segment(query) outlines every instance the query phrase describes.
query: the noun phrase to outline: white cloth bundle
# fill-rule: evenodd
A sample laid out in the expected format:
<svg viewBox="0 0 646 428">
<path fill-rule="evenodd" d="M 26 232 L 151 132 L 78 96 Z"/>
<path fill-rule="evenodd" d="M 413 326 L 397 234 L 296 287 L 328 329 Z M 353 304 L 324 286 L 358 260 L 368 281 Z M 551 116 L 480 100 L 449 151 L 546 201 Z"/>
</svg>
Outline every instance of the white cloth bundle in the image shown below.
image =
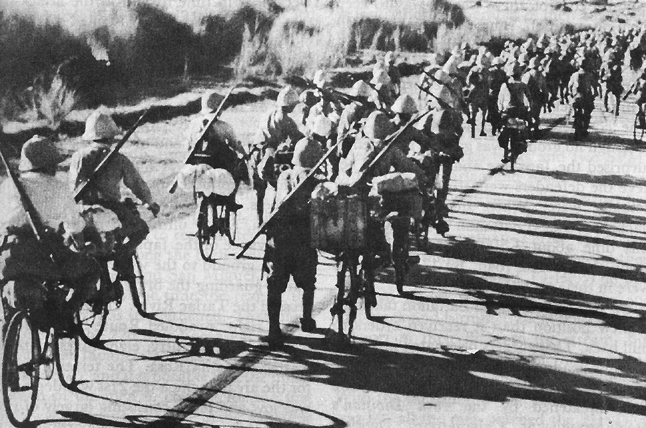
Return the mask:
<svg viewBox="0 0 646 428">
<path fill-rule="evenodd" d="M 226 170 L 219 168 L 215 169 L 205 164 L 200 164 L 196 165 L 185 165 L 179 173 L 177 177 L 179 188 L 188 192 L 199 192 L 203 193 L 207 196 L 214 193 L 218 195 L 227 196 L 231 194 L 235 188 L 235 182 L 232 175 Z"/>
<path fill-rule="evenodd" d="M 122 226 L 122 225 L 117 216 L 114 212 L 100 205 L 85 205 L 82 209 L 82 214 L 88 225 L 92 225 L 100 233 L 105 233 L 112 232 Z"/>
<path fill-rule="evenodd" d="M 414 173 L 406 173 L 394 172 L 377 177 L 374 177 L 372 181 L 373 189 L 376 189 L 377 193 L 381 194 L 384 192 L 400 192 L 418 188 L 419 186 L 417 178 Z"/>
</svg>

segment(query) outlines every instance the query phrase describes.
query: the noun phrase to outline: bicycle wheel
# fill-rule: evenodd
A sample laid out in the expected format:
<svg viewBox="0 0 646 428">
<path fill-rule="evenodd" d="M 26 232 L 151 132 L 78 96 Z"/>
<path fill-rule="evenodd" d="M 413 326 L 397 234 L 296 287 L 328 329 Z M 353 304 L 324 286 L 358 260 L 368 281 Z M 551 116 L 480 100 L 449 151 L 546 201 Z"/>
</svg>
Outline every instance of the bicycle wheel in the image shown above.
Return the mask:
<svg viewBox="0 0 646 428">
<path fill-rule="evenodd" d="M 40 376 L 37 362 L 40 357 L 41 350 L 38 332 L 27 317 L 25 312 L 20 311 L 13 316 L 8 326 L 5 338 L 2 355 L 2 371 L 1 375 L 3 402 L 7 416 L 12 425 L 18 427 L 25 426 L 29 421 L 35 407 L 38 391 Z"/>
<path fill-rule="evenodd" d="M 227 236 L 231 245 L 235 245 L 237 233 L 237 212 L 226 209 L 226 213 L 227 221 L 226 219 L 227 229 Z"/>
<path fill-rule="evenodd" d="M 102 295 L 103 290 L 110 286 L 111 277 L 106 264 L 102 263 L 102 275 L 97 283 L 97 296 L 85 302 L 79 310 L 77 322 L 79 327 L 78 332 L 81 339 L 87 344 L 93 346 L 97 346 L 104 331 L 109 312 L 108 303 L 104 302 Z"/>
<path fill-rule="evenodd" d="M 583 110 L 579 107 L 575 107 L 574 112 L 574 119 L 573 123 L 574 129 L 574 139 L 579 140 L 583 137 L 584 131 L 584 127 Z"/>
<path fill-rule="evenodd" d="M 369 254 L 363 256 L 359 274 L 359 278 L 362 284 L 362 288 L 364 300 L 364 309 L 367 320 L 372 320 L 372 308 L 377 306 L 377 300 L 374 285 L 374 272 L 373 255 Z"/>
<path fill-rule="evenodd" d="M 211 258 L 213 253 L 215 244 L 215 233 L 213 225 L 215 218 L 214 208 L 209 197 L 204 197 L 201 202 L 197 223 L 197 236 L 200 253 L 203 260 L 209 262 L 213 260 Z"/>
<path fill-rule="evenodd" d="M 404 288 L 405 277 L 408 270 L 407 260 L 408 258 L 408 218 L 404 219 L 398 219 L 392 224 L 394 237 L 393 242 L 392 255 L 395 274 L 395 283 L 397 288 L 397 292 L 401 295 L 405 295 Z"/>
<path fill-rule="evenodd" d="M 640 116 L 639 112 L 635 115 L 633 132 L 634 142 L 639 142 L 643 141 L 644 135 L 646 131 L 646 128 L 642 127 L 640 127 Z"/>
<path fill-rule="evenodd" d="M 144 277 L 138 256 L 135 252 L 133 256 L 133 264 L 134 276 L 128 281 L 130 288 L 133 304 L 140 315 L 145 317 L 147 314 L 147 302 L 144 281 Z"/>
<path fill-rule="evenodd" d="M 78 367 L 79 355 L 79 335 L 74 333 L 54 331 L 54 338 L 52 342 L 54 359 L 55 364 L 59 380 L 64 387 L 69 388 L 75 384 Z"/>
</svg>

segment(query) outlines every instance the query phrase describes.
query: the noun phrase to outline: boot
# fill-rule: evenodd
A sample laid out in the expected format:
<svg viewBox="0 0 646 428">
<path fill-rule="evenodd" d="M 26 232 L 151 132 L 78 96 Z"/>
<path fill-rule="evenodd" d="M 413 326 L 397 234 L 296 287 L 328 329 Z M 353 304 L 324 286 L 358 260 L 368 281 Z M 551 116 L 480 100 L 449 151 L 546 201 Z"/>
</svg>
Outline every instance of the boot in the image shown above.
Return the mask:
<svg viewBox="0 0 646 428">
<path fill-rule="evenodd" d="M 303 316 L 300 320 L 301 324 L 301 330 L 304 332 L 311 333 L 315 331 L 317 327 L 315 320 L 312 318 L 312 314 L 314 299 L 314 289 L 310 290 L 304 290 L 302 299 L 303 307 Z"/>
<path fill-rule="evenodd" d="M 282 295 L 281 293 L 269 290 L 267 297 L 267 305 L 269 324 L 269 330 L 268 335 L 261 338 L 263 341 L 267 342 L 270 347 L 280 346 L 284 341 L 283 333 L 280 328 L 280 314 L 282 302 Z"/>
</svg>

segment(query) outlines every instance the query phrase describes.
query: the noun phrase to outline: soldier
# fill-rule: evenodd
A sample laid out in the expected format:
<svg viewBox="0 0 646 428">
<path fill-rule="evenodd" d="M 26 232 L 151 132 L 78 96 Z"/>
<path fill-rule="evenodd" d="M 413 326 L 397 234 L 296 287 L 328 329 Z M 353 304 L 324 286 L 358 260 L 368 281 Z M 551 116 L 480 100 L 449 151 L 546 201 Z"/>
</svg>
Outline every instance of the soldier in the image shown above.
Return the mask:
<svg viewBox="0 0 646 428">
<path fill-rule="evenodd" d="M 376 67 L 373 71 L 373 78 L 370 83 L 376 91 L 380 109 L 385 110 L 389 108 L 397 97 L 397 91 L 388 73 L 384 68 Z"/>
<path fill-rule="evenodd" d="M 345 106 L 342 112 L 337 129 L 337 142 L 342 139 L 343 143 L 339 147 L 338 152 L 332 155 L 330 160 L 333 166 L 333 172 L 332 177 L 335 178 L 338 173 L 338 163 L 340 159 L 346 157 L 354 142 L 356 134 L 359 130 L 367 118 L 376 108 L 375 102 L 377 98 L 377 92 L 365 82 L 360 80 L 355 83 L 350 91 L 350 95 L 356 100 Z"/>
<path fill-rule="evenodd" d="M 601 70 L 600 77 L 604 91 L 603 92 L 603 99 L 605 111 L 609 111 L 608 102 L 609 94 L 613 94 L 615 98 L 615 108 L 613 109 L 615 117 L 619 115 L 619 111 L 621 96 L 624 88 L 622 84 L 623 82 L 621 62 L 617 53 L 614 49 L 611 49 L 606 52 Z"/>
<path fill-rule="evenodd" d="M 572 104 L 575 110 L 580 106 L 582 108 L 583 112 L 582 136 L 585 137 L 588 133 L 588 129 L 592 112 L 594 108 L 594 96 L 592 78 L 591 74 L 587 70 L 590 65 L 586 59 L 581 59 L 579 62 L 579 68 L 577 72 L 572 75 L 568 84 L 568 90 L 573 98 Z"/>
<path fill-rule="evenodd" d="M 525 83 L 521 81 L 522 70 L 518 62 L 512 61 L 506 65 L 506 70 L 509 80 L 501 88 L 498 98 L 498 109 L 501 114 L 501 119 L 503 123 L 503 129 L 498 137 L 499 146 L 504 149 L 504 155 L 502 160 L 503 164 L 509 161 L 509 145 L 511 136 L 508 129 L 504 124 L 510 118 L 518 118 L 527 121 L 529 120 L 529 111 L 531 104 L 531 95 L 528 87 Z"/>
<path fill-rule="evenodd" d="M 528 69 L 523 75 L 521 80 L 528 86 L 531 96 L 530 117 L 530 129 L 537 137 L 539 130 L 541 108 L 547 101 L 547 97 L 548 95 L 545 77 L 539 68 L 539 61 L 538 57 L 533 57 L 529 62 Z"/>
<path fill-rule="evenodd" d="M 642 71 L 642 72 L 639 78 L 631 85 L 626 94 L 623 98 L 625 100 L 631 93 L 635 93 L 637 96 L 636 103 L 638 107 L 638 114 L 639 122 L 638 124 L 640 128 L 646 128 L 646 120 L 644 106 L 646 103 L 646 66 Z"/>
<path fill-rule="evenodd" d="M 303 290 L 301 328 L 305 332 L 313 332 L 316 328 L 316 321 L 312 318 L 317 266 L 317 251 L 311 245 L 309 205 L 310 195 L 319 181 L 312 178 L 293 198 L 283 204 L 287 195 L 307 177 L 311 170 L 322 157 L 324 153 L 323 146 L 313 138 L 303 138 L 296 145 L 292 161 L 294 168 L 281 173 L 278 179 L 276 200 L 279 205 L 275 220 L 267 230 L 267 241 L 265 252 L 263 269 L 267 274 L 267 307 L 269 323 L 269 334 L 262 338 L 271 346 L 278 346 L 285 340 L 280 326 L 280 314 L 282 302 L 282 294 L 286 290 L 290 276 L 297 287 Z"/>
<path fill-rule="evenodd" d="M 43 242 L 39 242 L 30 226 L 27 214 L 17 189 L 12 181 L 7 179 L 0 186 L 0 199 L 4 207 L 0 212 L 0 287 L 2 287 L 3 301 L 9 303 L 10 309 L 37 309 L 41 307 L 45 297 L 42 282 L 50 280 L 62 280 L 75 291 L 68 303 L 70 317 L 91 296 L 100 275 L 100 268 L 93 259 L 69 248 L 72 242 L 83 244 L 82 232 L 85 226 L 66 183 L 56 176 L 57 165 L 64 159 L 54 145 L 45 137 L 35 136 L 23 145 L 19 167 L 20 175 L 19 179 L 45 229 Z"/>
<path fill-rule="evenodd" d="M 488 120 L 491 124 L 492 128 L 492 135 L 496 135 L 498 131 L 502 130 L 502 125 L 500 115 L 497 104 L 498 95 L 502 86 L 507 80 L 507 76 L 503 68 L 504 62 L 502 58 L 497 57 L 492 60 L 490 71 L 490 88 L 488 108 Z"/>
<path fill-rule="evenodd" d="M 100 205 L 115 213 L 122 225 L 120 240 L 123 244 L 118 247 L 113 268 L 124 280 L 133 275 L 132 256 L 139 244 L 143 242 L 149 233 L 149 228 L 145 220 L 141 218 L 134 204 L 129 200 L 122 201 L 120 186 L 121 182 L 156 216 L 160 209 L 158 204 L 154 202 L 148 186 L 130 159 L 121 153 L 117 153 L 100 176 L 96 177 L 80 202 L 86 205 Z M 87 119 L 82 139 L 90 142 L 90 144 L 74 153 L 71 159 L 69 174 L 70 185 L 73 190 L 81 183 L 86 181 L 100 163 L 111 152 L 111 147 L 120 131 L 111 116 L 97 109 Z"/>
<path fill-rule="evenodd" d="M 226 170 L 234 177 L 235 187 L 228 199 L 228 210 L 235 211 L 241 209 L 242 205 L 236 203 L 236 194 L 241 181 L 249 181 L 245 160 L 249 156 L 229 124 L 218 119 L 213 123 L 202 140 L 197 141 L 206 126 L 222 102 L 224 97 L 214 91 L 209 91 L 204 94 L 201 101 L 202 107 L 199 117 L 193 120 L 189 129 L 187 141 L 187 149 L 189 153 L 193 151 L 193 144 L 200 144 L 195 154 L 200 156 L 189 161 L 194 164 L 206 164 L 212 167 Z"/>
<path fill-rule="evenodd" d="M 400 96 L 401 86 L 401 75 L 398 68 L 395 66 L 396 54 L 390 51 L 385 54 L 384 59 L 384 67 L 388 74 L 395 89 L 396 96 Z"/>
<path fill-rule="evenodd" d="M 293 119 L 289 116 L 299 101 L 299 96 L 291 86 L 285 86 L 278 95 L 275 108 L 268 114 L 261 124 L 260 128 L 255 137 L 255 142 L 250 152 L 251 162 L 254 167 L 253 185 L 257 193 L 257 211 L 259 224 L 263 223 L 264 212 L 263 205 L 266 187 L 268 183 L 275 187 L 277 178 L 275 163 L 276 152 L 285 148 L 291 152 L 296 142 L 303 138 L 303 134 Z"/>
</svg>

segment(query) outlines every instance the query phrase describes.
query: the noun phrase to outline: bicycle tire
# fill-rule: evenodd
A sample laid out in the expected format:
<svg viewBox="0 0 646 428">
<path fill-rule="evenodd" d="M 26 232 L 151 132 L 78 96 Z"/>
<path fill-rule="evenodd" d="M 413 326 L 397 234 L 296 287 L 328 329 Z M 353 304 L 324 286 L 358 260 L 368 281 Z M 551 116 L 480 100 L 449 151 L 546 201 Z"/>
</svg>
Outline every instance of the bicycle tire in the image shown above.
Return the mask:
<svg viewBox="0 0 646 428">
<path fill-rule="evenodd" d="M 226 209 L 227 217 L 227 222 L 226 220 L 227 228 L 227 236 L 229 240 L 230 245 L 235 245 L 236 241 L 237 233 L 237 212 Z"/>
<path fill-rule="evenodd" d="M 62 335 L 58 331 L 54 331 L 54 339 L 52 342 L 55 365 L 59 380 L 64 387 L 69 388 L 75 385 L 78 368 L 79 356 L 79 334 L 74 334 L 70 337 L 66 335 Z M 63 352 L 60 351 L 62 347 Z"/>
<path fill-rule="evenodd" d="M 98 295 L 97 300 L 85 302 L 78 311 L 78 332 L 80 337 L 83 342 L 91 346 L 97 346 L 104 331 L 107 319 L 109 313 L 108 304 L 102 301 L 101 293 L 111 280 L 109 271 L 106 263 L 102 263 L 102 272 L 98 282 L 99 286 L 97 290 Z"/>
<path fill-rule="evenodd" d="M 408 240 L 409 230 L 407 226 L 393 225 L 393 236 L 398 235 L 402 232 L 403 236 L 398 239 L 393 239 L 392 255 L 394 268 L 396 289 L 399 295 L 405 295 L 404 284 L 407 271 L 407 266 L 408 250 L 407 246 Z M 404 227 L 406 231 L 399 231 L 398 227 Z M 401 245 L 396 245 L 399 241 L 403 241 Z"/>
<path fill-rule="evenodd" d="M 215 246 L 215 235 L 212 220 L 210 223 L 209 218 L 214 220 L 215 214 L 215 207 L 212 206 L 210 198 L 204 197 L 201 202 L 197 223 L 197 230 L 196 237 L 197 237 L 200 254 L 203 260 L 207 262 L 212 262 L 212 256 Z M 209 207 L 213 211 L 211 216 L 209 214 Z"/>
<path fill-rule="evenodd" d="M 348 270 L 347 259 L 348 255 L 344 253 L 341 259 L 337 261 L 337 294 L 334 305 L 331 310 L 333 316 L 337 316 L 338 330 L 338 335 L 344 335 L 344 324 L 343 320 L 345 311 L 344 312 L 344 307 L 346 300 L 346 274 Z"/>
<path fill-rule="evenodd" d="M 2 351 L 2 366 L 1 377 L 3 401 L 7 417 L 11 424 L 17 427 L 22 427 L 28 424 L 35 407 L 39 386 L 40 376 L 38 366 L 33 363 L 40 358 L 41 351 L 39 335 L 25 312 L 19 311 L 11 318 L 7 329 Z M 27 328 L 31 337 L 29 361 L 22 362 L 22 358 L 17 362 L 20 343 L 20 337 L 24 324 Z M 19 394 L 23 392 L 27 392 L 23 398 L 28 398 L 30 402 L 22 414 L 17 414 L 16 402 L 12 406 L 13 394 Z M 26 372 L 31 368 L 29 375 L 30 381 L 29 387 L 20 387 L 20 366 Z M 18 391 L 12 391 L 12 384 L 18 387 Z"/>
<path fill-rule="evenodd" d="M 634 142 L 642 142 L 644 137 L 644 135 L 646 132 L 646 128 L 640 127 L 640 116 L 639 111 L 635 116 L 634 122 L 633 133 Z"/>
<path fill-rule="evenodd" d="M 147 300 L 144 281 L 144 277 L 138 256 L 135 252 L 133 255 L 133 261 L 134 277 L 130 278 L 128 281 L 130 288 L 133 305 L 137 311 L 141 316 L 147 316 Z"/>
<path fill-rule="evenodd" d="M 374 271 L 372 266 L 372 262 L 367 262 L 364 255 L 359 273 L 359 277 L 362 283 L 364 303 L 364 309 L 365 315 L 368 320 L 372 320 L 372 308 L 377 306 L 377 300 L 374 285 Z M 367 257 L 372 257 L 372 255 L 368 255 Z"/>
</svg>

